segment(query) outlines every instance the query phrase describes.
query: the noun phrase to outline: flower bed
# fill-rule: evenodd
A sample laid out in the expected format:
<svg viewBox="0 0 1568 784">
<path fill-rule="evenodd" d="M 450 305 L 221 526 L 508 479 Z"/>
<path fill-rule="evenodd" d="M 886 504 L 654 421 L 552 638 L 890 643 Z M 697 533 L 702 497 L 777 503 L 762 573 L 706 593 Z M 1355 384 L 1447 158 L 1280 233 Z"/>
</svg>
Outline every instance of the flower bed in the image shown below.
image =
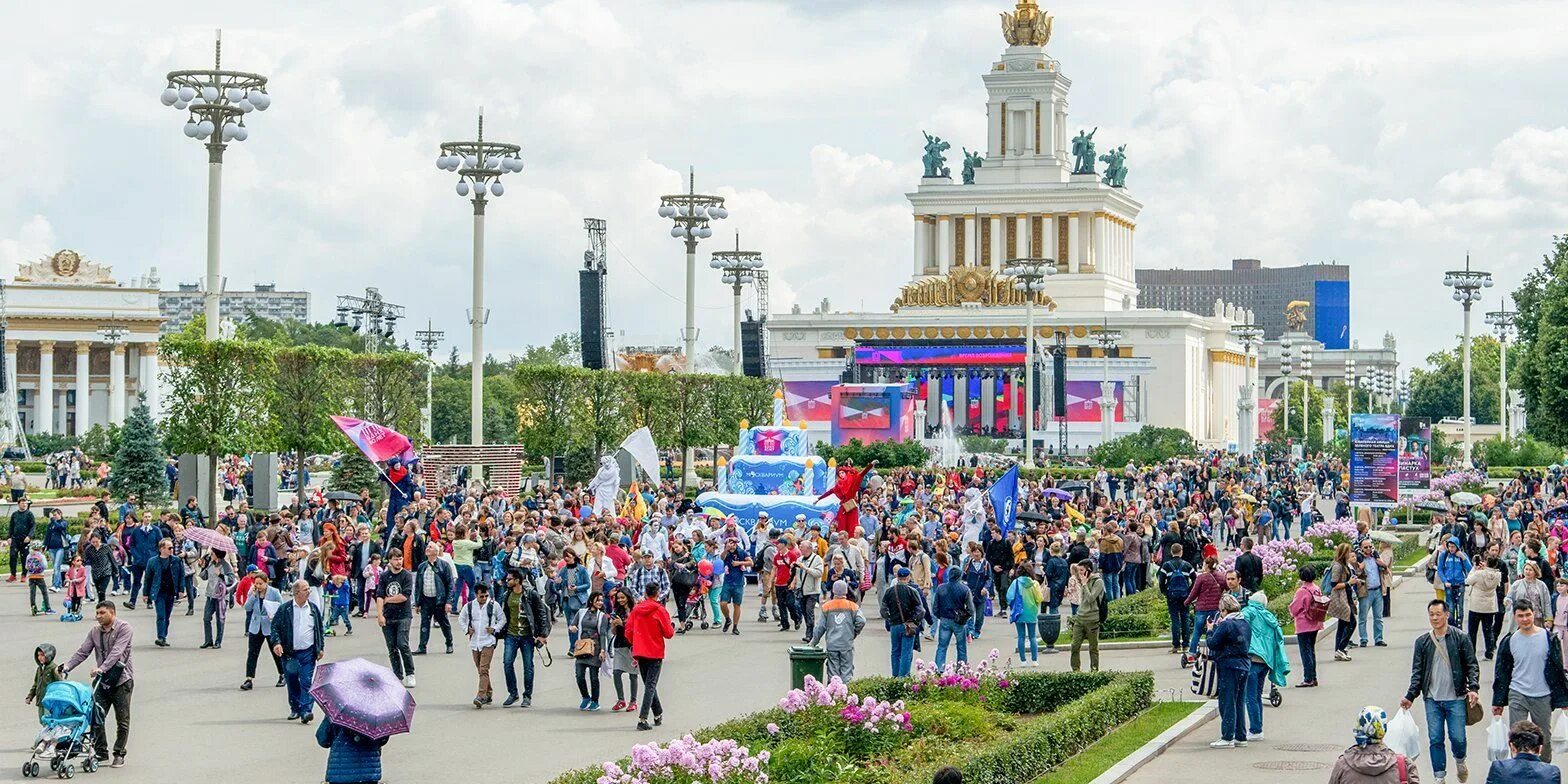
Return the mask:
<svg viewBox="0 0 1568 784">
<path fill-rule="evenodd" d="M 867 677 L 847 683 L 808 681 L 806 688 L 789 692 L 777 707 L 743 716 L 664 744 L 638 745 L 627 759 L 562 774 L 552 784 L 926 784 L 936 769 L 952 764 L 963 772 L 965 781 L 983 784 L 1028 784 L 1149 706 L 1154 682 L 1151 673 L 1004 673 L 995 667 L 996 652 L 980 663 L 941 670 L 921 664 L 911 678 Z"/>
</svg>

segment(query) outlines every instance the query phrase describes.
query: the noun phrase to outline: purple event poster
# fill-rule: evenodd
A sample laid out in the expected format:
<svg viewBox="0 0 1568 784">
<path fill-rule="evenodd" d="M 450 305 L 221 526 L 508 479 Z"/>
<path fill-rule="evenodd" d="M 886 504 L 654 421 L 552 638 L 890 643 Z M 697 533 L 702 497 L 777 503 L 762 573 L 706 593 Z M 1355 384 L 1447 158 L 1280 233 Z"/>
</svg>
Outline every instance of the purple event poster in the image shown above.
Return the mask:
<svg viewBox="0 0 1568 784">
<path fill-rule="evenodd" d="M 1390 414 L 1356 414 L 1351 417 L 1350 436 L 1350 499 L 1352 503 L 1388 506 L 1399 504 L 1400 466 L 1398 445 L 1400 429 L 1400 416 Z"/>
<path fill-rule="evenodd" d="M 1424 495 L 1431 489 L 1431 420 L 1423 417 L 1405 417 L 1400 420 L 1398 447 L 1399 479 L 1398 485 L 1401 495 L 1405 497 Z"/>
</svg>

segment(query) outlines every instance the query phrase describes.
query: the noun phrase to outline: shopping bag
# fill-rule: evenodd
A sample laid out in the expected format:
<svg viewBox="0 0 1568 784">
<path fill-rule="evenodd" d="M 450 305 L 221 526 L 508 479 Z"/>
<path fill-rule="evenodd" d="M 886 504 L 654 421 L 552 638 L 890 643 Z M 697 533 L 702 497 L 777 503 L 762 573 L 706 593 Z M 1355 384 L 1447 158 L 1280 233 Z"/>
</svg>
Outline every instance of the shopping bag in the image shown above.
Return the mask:
<svg viewBox="0 0 1568 784">
<path fill-rule="evenodd" d="M 1386 727 L 1384 742 L 1387 747 L 1408 758 L 1418 759 L 1422 748 L 1422 740 L 1417 724 L 1407 709 L 1400 709 Z"/>
<path fill-rule="evenodd" d="M 1192 675 L 1191 690 L 1194 695 L 1209 699 L 1214 699 L 1218 695 L 1217 670 L 1211 658 L 1206 653 L 1202 653 L 1194 659 L 1192 666 Z"/>
<path fill-rule="evenodd" d="M 1508 728 L 1501 717 L 1496 717 L 1487 730 L 1487 753 L 1489 761 L 1498 761 L 1510 758 L 1508 742 Z"/>
<path fill-rule="evenodd" d="M 1568 712 L 1558 713 L 1552 727 L 1551 745 L 1554 755 L 1563 755 L 1568 754 Z"/>
</svg>

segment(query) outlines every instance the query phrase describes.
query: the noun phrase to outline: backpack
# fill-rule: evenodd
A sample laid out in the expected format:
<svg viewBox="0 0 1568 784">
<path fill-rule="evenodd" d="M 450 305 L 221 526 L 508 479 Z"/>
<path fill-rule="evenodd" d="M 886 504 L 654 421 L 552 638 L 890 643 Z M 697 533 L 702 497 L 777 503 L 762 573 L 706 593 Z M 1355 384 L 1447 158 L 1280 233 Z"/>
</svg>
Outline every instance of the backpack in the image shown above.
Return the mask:
<svg viewBox="0 0 1568 784">
<path fill-rule="evenodd" d="M 1185 571 L 1179 566 L 1174 566 L 1167 574 L 1165 589 L 1165 596 L 1172 598 L 1184 599 L 1189 595 L 1191 588 L 1191 566 L 1187 565 Z"/>
<path fill-rule="evenodd" d="M 955 609 L 954 620 L 961 625 L 967 625 L 972 617 L 972 599 L 968 594 L 968 589 L 964 587 L 965 601 L 959 602 Z"/>
</svg>

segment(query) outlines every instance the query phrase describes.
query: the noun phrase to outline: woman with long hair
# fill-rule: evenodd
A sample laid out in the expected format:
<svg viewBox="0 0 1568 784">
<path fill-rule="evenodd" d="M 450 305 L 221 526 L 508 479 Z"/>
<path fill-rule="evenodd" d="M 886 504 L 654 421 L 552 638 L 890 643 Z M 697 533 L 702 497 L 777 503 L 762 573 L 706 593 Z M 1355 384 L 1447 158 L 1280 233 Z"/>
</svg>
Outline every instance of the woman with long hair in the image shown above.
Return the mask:
<svg viewBox="0 0 1568 784">
<path fill-rule="evenodd" d="M 1040 607 L 1043 597 L 1043 592 L 1034 577 L 1032 565 L 1027 562 L 1016 566 L 1014 577 L 1008 589 L 1006 598 L 1009 604 L 1009 620 L 1014 626 L 1017 637 L 1016 648 L 1020 666 L 1038 667 L 1039 641 L 1036 631 Z M 1026 641 L 1028 645 L 1028 654 L 1025 653 Z"/>
<path fill-rule="evenodd" d="M 603 594 L 596 593 L 589 595 L 586 605 L 571 618 L 569 631 L 575 638 L 572 651 L 576 681 L 582 698 L 579 710 L 590 711 L 600 711 L 600 669 L 605 653 L 605 643 L 610 631 L 610 620 L 604 609 L 605 603 Z M 593 646 L 579 646 L 582 640 L 593 640 Z"/>
<path fill-rule="evenodd" d="M 631 644 L 626 635 L 626 622 L 634 605 L 631 595 L 622 586 L 609 591 L 608 621 L 611 633 L 611 666 L 618 700 L 612 707 L 612 712 L 624 710 L 631 714 L 637 710 L 638 678 L 639 670 L 632 658 Z M 630 692 L 624 689 L 623 676 L 630 679 Z M 629 692 L 630 700 L 626 700 Z"/>
<path fill-rule="evenodd" d="M 1335 661 L 1351 661 L 1348 649 L 1356 627 L 1356 609 L 1362 582 L 1350 543 L 1340 543 L 1335 551 L 1334 558 L 1329 568 L 1331 590 L 1328 614 L 1337 619 L 1334 653 Z"/>
</svg>

